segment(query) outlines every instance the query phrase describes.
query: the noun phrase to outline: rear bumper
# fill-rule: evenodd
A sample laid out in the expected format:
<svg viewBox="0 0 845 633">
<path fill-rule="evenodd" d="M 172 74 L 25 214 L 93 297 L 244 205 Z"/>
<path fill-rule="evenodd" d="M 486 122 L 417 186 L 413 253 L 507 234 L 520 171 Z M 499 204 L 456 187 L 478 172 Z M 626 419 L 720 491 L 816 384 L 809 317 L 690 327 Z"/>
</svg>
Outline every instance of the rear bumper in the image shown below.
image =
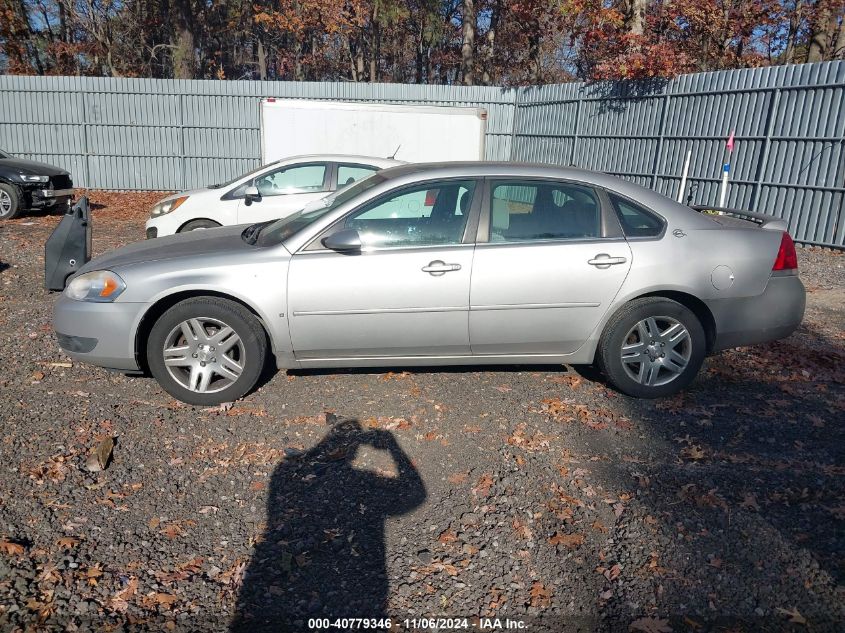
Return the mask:
<svg viewBox="0 0 845 633">
<path fill-rule="evenodd" d="M 136 324 L 140 321 L 140 317 L 147 305 L 142 303 L 93 303 L 73 300 L 62 295 L 55 304 L 53 322 L 59 344 L 65 354 L 78 361 L 111 369 L 134 371 L 139 369 L 134 349 Z"/>
<path fill-rule="evenodd" d="M 759 296 L 727 299 L 707 302 L 715 321 L 716 334 L 713 352 L 730 348 L 756 344 L 784 338 L 793 333 L 800 324 L 805 310 L 806 296 L 804 287 L 798 275 L 771 276 L 764 292 Z"/>
</svg>

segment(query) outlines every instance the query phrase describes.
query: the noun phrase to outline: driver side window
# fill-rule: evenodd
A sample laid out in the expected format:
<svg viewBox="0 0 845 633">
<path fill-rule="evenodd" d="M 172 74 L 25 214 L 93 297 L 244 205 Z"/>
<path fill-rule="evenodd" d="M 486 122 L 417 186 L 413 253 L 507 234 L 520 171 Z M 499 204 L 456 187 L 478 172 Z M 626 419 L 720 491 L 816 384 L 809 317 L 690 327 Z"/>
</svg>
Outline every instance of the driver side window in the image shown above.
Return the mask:
<svg viewBox="0 0 845 633">
<path fill-rule="evenodd" d="M 364 246 L 384 247 L 461 244 L 475 187 L 474 181 L 448 181 L 414 186 L 389 195 L 351 214 L 345 221 L 344 228 L 357 230 Z"/>
<path fill-rule="evenodd" d="M 303 165 L 284 168 L 267 173 L 255 178 L 255 185 L 262 196 L 272 196 L 289 194 L 312 193 L 323 191 L 327 165 L 321 164 Z"/>
</svg>

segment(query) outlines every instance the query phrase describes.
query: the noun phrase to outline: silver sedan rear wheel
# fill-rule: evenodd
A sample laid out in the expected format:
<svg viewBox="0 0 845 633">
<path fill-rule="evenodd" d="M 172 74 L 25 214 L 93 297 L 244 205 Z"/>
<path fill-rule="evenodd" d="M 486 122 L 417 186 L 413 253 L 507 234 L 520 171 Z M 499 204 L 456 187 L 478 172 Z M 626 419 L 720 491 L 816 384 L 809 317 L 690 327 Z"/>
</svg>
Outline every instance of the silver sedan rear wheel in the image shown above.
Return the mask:
<svg viewBox="0 0 845 633">
<path fill-rule="evenodd" d="M 204 317 L 198 317 L 183 321 L 173 328 L 166 338 L 162 353 L 164 363 L 170 376 L 183 387 L 196 393 L 214 393 L 224 390 L 236 382 L 242 373 L 247 360 L 246 351 L 240 337 L 234 329 L 219 319 Z"/>
<path fill-rule="evenodd" d="M 683 389 L 694 379 L 706 356 L 707 345 L 705 331 L 699 318 L 691 309 L 676 301 L 665 297 L 644 297 L 631 301 L 618 310 L 607 323 L 597 348 L 596 361 L 611 384 L 623 393 L 640 398 L 654 398 L 672 395 Z"/>
<path fill-rule="evenodd" d="M 684 325 L 672 317 L 664 316 L 655 316 L 640 320 L 629 330 L 623 341 L 621 349 L 621 359 L 623 368 L 630 378 L 645 386 L 659 386 L 668 384 L 682 375 L 690 360 L 692 349 L 689 333 Z"/>
</svg>

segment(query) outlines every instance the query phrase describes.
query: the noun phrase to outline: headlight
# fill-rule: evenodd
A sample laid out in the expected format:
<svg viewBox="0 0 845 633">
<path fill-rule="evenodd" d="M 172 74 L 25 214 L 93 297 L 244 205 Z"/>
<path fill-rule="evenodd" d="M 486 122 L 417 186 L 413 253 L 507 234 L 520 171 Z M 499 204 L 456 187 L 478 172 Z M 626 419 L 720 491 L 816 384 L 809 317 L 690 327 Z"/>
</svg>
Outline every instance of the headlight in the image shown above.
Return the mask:
<svg viewBox="0 0 845 633">
<path fill-rule="evenodd" d="M 183 204 L 188 198 L 188 196 L 182 196 L 175 199 L 163 201 L 156 204 L 151 210 L 150 217 L 153 218 L 170 213 Z"/>
<path fill-rule="evenodd" d="M 45 183 L 49 182 L 49 176 L 20 174 L 21 179 L 26 182 L 32 182 Z"/>
<path fill-rule="evenodd" d="M 112 302 L 125 290 L 126 284 L 117 274 L 110 271 L 94 271 L 79 276 L 73 279 L 65 290 L 65 294 L 72 299 L 81 301 L 100 302 Z"/>
</svg>

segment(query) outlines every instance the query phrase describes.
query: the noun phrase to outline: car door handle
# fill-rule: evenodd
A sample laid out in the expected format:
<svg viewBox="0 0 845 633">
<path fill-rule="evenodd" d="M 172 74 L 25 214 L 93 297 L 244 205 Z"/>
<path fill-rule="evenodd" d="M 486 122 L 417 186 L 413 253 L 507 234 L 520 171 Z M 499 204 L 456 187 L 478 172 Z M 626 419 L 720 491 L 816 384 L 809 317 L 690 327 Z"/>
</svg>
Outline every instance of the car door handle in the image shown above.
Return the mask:
<svg viewBox="0 0 845 633">
<path fill-rule="evenodd" d="M 444 274 L 447 272 L 457 271 L 461 269 L 461 265 L 454 263 L 446 263 L 441 260 L 436 260 L 421 268 L 421 270 L 434 276 L 439 276 Z"/>
<path fill-rule="evenodd" d="M 606 253 L 601 253 L 596 255 L 593 259 L 589 259 L 587 263 L 598 268 L 607 268 L 611 265 L 623 264 L 628 260 L 624 257 L 612 257 Z"/>
</svg>

